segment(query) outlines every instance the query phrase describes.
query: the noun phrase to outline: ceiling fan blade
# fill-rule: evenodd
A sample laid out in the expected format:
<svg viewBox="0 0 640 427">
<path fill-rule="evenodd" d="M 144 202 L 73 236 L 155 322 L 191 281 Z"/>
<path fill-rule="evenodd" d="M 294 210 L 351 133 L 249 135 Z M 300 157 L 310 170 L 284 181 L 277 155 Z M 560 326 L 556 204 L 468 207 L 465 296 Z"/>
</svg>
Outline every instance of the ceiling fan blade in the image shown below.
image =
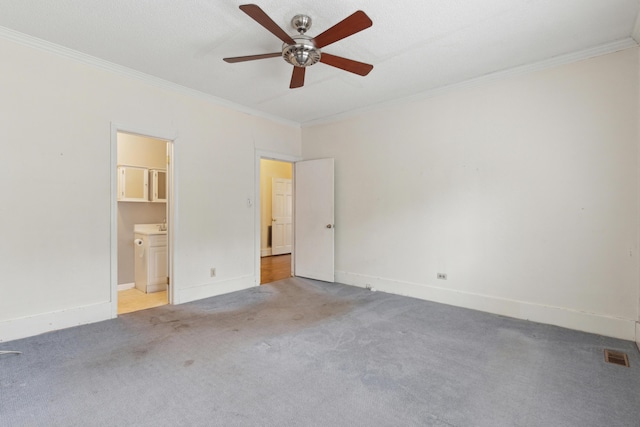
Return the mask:
<svg viewBox="0 0 640 427">
<path fill-rule="evenodd" d="M 327 30 L 315 37 L 313 41 L 316 47 L 321 48 L 361 31 L 372 26 L 372 21 L 363 11 L 359 10 Z"/>
<path fill-rule="evenodd" d="M 285 43 L 290 44 L 295 44 L 295 41 L 279 26 L 258 6 L 254 4 L 247 4 L 245 5 L 240 5 L 239 8 L 257 22 Z"/>
<path fill-rule="evenodd" d="M 337 56 L 328 54 L 323 52 L 321 55 L 320 62 L 361 76 L 365 76 L 373 69 L 372 65 Z"/>
<path fill-rule="evenodd" d="M 242 62 L 270 58 L 281 57 L 282 55 L 281 51 L 276 53 L 273 53 L 253 55 L 236 57 L 224 58 L 223 59 L 225 62 L 232 63 Z"/>
<path fill-rule="evenodd" d="M 304 84 L 304 80 L 306 69 L 305 67 L 300 67 L 294 66 L 290 86 L 291 89 L 296 88 L 302 87 Z"/>
</svg>

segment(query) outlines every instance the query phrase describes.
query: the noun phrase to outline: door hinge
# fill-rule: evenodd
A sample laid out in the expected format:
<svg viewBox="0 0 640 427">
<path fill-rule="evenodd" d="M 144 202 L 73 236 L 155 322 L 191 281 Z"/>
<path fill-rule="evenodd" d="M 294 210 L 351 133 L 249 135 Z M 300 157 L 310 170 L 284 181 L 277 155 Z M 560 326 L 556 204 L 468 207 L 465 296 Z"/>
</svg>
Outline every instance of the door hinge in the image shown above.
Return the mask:
<svg viewBox="0 0 640 427">
<path fill-rule="evenodd" d="M 166 160 L 167 165 L 171 164 L 170 163 L 170 157 L 168 154 Z"/>
</svg>

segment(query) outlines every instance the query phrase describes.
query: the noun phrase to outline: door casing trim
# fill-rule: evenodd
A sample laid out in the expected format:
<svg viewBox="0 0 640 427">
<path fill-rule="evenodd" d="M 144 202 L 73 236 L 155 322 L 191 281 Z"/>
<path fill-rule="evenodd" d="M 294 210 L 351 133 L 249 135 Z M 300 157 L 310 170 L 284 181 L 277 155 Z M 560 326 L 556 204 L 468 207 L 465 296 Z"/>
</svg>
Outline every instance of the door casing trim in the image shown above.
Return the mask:
<svg viewBox="0 0 640 427">
<path fill-rule="evenodd" d="M 260 150 L 255 150 L 255 158 L 254 213 L 254 257 L 255 285 L 260 287 L 261 275 L 261 211 L 261 204 L 260 189 L 261 185 L 260 174 L 260 162 L 262 159 L 279 161 L 291 163 L 292 165 L 292 179 L 295 184 L 295 169 L 293 165 L 296 162 L 302 160 L 302 157 L 283 154 L 279 153 Z M 294 269 L 295 249 L 293 246 L 292 251 L 292 275 L 295 274 Z M 295 211 L 294 213 L 294 222 L 295 220 Z"/>
<path fill-rule="evenodd" d="M 174 278 L 174 235 L 176 215 L 174 203 L 175 199 L 175 174 L 174 145 L 178 138 L 178 132 L 174 130 L 145 129 L 114 122 L 111 122 L 110 151 L 110 185 L 111 189 L 110 200 L 110 292 L 111 318 L 116 318 L 118 309 L 117 299 L 118 285 L 118 258 L 117 254 L 118 240 L 117 218 L 118 214 L 117 195 L 117 136 L 118 132 L 133 134 L 167 141 L 168 162 L 167 167 L 168 180 L 167 193 L 167 199 L 168 271 L 169 283 L 168 304 L 180 303 L 176 299 L 177 294 Z"/>
</svg>

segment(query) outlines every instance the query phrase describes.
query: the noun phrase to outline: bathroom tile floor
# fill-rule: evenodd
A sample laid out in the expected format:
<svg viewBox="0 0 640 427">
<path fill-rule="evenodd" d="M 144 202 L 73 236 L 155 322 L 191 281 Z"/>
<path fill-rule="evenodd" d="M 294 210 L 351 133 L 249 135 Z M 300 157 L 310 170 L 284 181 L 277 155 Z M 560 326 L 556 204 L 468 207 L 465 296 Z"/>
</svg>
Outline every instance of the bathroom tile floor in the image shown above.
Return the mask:
<svg viewBox="0 0 640 427">
<path fill-rule="evenodd" d="M 134 288 L 118 292 L 118 314 L 123 314 L 150 308 L 166 305 L 168 301 L 167 296 L 167 291 L 158 292 L 146 294 Z"/>
</svg>

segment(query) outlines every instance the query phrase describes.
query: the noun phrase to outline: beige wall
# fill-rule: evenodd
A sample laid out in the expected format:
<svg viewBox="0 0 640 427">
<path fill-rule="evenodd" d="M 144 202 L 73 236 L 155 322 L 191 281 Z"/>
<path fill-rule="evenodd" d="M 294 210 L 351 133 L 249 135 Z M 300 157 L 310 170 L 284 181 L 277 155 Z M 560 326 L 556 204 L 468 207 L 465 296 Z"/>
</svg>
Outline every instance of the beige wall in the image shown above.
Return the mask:
<svg viewBox="0 0 640 427">
<path fill-rule="evenodd" d="M 639 279 L 638 212 L 638 48 L 632 49 L 449 93 L 381 111 L 366 113 L 340 122 L 303 128 L 303 158 L 336 158 L 336 276 L 339 282 L 363 286 L 369 284 L 382 290 L 633 340 L 633 326 L 638 317 Z M 436 273 L 447 273 L 448 280 L 437 280 Z"/>
<path fill-rule="evenodd" d="M 261 208 L 261 251 L 264 253 L 270 249 L 268 242 L 268 228 L 271 224 L 272 217 L 271 213 L 272 205 L 272 178 L 283 178 L 292 179 L 292 164 L 287 162 L 261 159 L 260 164 L 260 186 Z"/>
<path fill-rule="evenodd" d="M 118 132 L 117 165 L 136 166 L 152 169 L 166 169 L 166 141 L 122 132 Z"/>
<path fill-rule="evenodd" d="M 3 156 L 11 160 L 0 172 L 0 182 L 21 184 L 5 186 L 0 211 L 0 269 L 4 278 L 0 282 L 0 341 L 22 337 L 74 325 L 108 319 L 115 314 L 112 296 L 111 227 L 114 173 L 111 156 L 111 126 L 115 123 L 127 129 L 142 129 L 148 134 L 170 138 L 175 135 L 173 164 L 175 169 L 174 276 L 175 302 L 182 303 L 256 285 L 255 250 L 257 246 L 255 226 L 255 204 L 246 203 L 255 196 L 255 154 L 257 150 L 300 157 L 300 129 L 296 126 L 220 106 L 207 98 L 149 83 L 33 47 L 2 39 L 0 43 L 0 54 L 3 58 L 0 85 L 0 116 L 2 120 Z M 210 277 L 210 267 L 217 267 L 217 277 Z"/>
<path fill-rule="evenodd" d="M 307 158 L 336 157 L 336 275 L 340 282 L 357 285 L 374 284 L 378 289 L 631 339 L 640 301 L 638 250 L 638 179 L 639 67 L 638 48 L 439 96 L 329 124 L 303 129 L 223 107 L 205 100 L 7 40 L 0 40 L 3 68 L 0 83 L 0 115 L 3 119 L 4 156 L 12 160 L 0 170 L 0 182 L 21 184 L 5 186 L 0 211 L 0 270 L 0 341 L 109 318 L 111 314 L 111 194 L 110 125 L 116 123 L 178 136 L 175 143 L 176 199 L 174 282 L 178 304 L 255 285 L 255 207 L 246 201 L 255 194 L 255 151 L 260 150 Z M 447 281 L 435 280 L 437 271 L 449 274 Z M 209 277 L 209 267 L 217 267 L 217 278 Z"/>
<path fill-rule="evenodd" d="M 118 202 L 118 284 L 126 284 L 133 283 L 135 279 L 134 263 L 135 264 L 133 243 L 134 237 L 134 224 L 162 223 L 167 218 L 166 203 L 148 202 Z M 151 169 L 166 169 L 166 157 L 167 143 L 162 140 L 119 132 L 117 143 L 117 165 L 136 166 Z"/>
</svg>

